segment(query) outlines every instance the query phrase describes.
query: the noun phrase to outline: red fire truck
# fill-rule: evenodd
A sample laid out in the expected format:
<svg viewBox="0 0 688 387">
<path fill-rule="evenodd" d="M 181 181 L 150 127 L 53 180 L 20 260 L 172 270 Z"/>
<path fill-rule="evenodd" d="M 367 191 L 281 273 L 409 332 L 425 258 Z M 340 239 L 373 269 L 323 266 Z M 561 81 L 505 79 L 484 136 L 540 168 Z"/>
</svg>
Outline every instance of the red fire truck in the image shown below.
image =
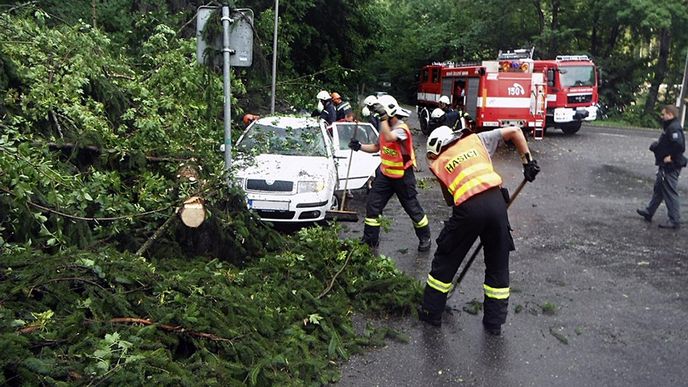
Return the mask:
<svg viewBox="0 0 688 387">
<path fill-rule="evenodd" d="M 506 126 L 518 126 L 531 133 L 536 139 L 540 139 L 544 133 L 547 87 L 543 73 L 533 72 L 533 61 L 523 60 L 513 67 L 510 62 L 487 61 L 477 64 L 455 64 L 450 62 L 434 63 L 423 67 L 420 72 L 417 96 L 417 111 L 422 131 L 427 134 L 430 114 L 437 106 L 441 96 L 449 96 L 452 107 L 462 109 L 474 118 L 474 130 L 481 131 Z"/>
<path fill-rule="evenodd" d="M 591 121 L 596 119 L 598 99 L 598 84 L 596 67 L 592 60 L 586 55 L 559 55 L 553 60 L 532 60 L 533 50 L 519 49 L 514 51 L 500 52 L 498 57 L 499 63 L 508 62 L 515 64 L 522 63 L 533 63 L 533 71 L 544 74 L 547 82 L 547 112 L 546 127 L 553 127 L 560 128 L 566 134 L 574 134 L 580 129 L 582 121 Z"/>
</svg>

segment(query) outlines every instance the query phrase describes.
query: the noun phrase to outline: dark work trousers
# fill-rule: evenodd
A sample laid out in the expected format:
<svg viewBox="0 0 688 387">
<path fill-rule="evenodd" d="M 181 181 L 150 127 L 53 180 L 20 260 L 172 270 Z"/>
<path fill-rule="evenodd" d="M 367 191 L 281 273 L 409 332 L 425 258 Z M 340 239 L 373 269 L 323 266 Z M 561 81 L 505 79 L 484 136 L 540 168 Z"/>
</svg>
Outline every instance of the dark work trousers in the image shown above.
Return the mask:
<svg viewBox="0 0 688 387">
<path fill-rule="evenodd" d="M 679 198 L 677 188 L 680 169 L 659 167 L 657 172 L 656 179 L 653 190 L 653 195 L 647 207 L 647 211 L 651 216 L 655 213 L 662 201 L 664 201 L 667 208 L 669 219 L 671 223 L 676 225 L 680 224 L 680 211 Z"/>
<path fill-rule="evenodd" d="M 432 315 L 441 316 L 446 304 L 447 292 L 459 267 L 475 241 L 479 237 L 483 245 L 486 268 L 484 282 L 485 294 L 483 323 L 492 328 L 500 327 L 506 320 L 508 301 L 509 273 L 509 253 L 513 248 L 513 242 L 510 232 L 505 200 L 499 188 L 492 188 L 469 199 L 458 207 L 454 206 L 452 215 L 445 225 L 436 241 L 437 245 L 429 276 L 429 283 L 431 277 L 446 291 L 440 291 L 426 284 L 422 306 Z M 504 297 L 493 298 L 488 296 L 488 289 L 501 291 Z"/>
<path fill-rule="evenodd" d="M 431 237 L 427 218 L 422 207 L 417 199 L 416 180 L 413 169 L 414 168 L 410 167 L 404 173 L 403 178 L 397 179 L 391 178 L 384 175 L 378 167 L 377 172 L 367 199 L 366 206 L 366 217 L 365 221 L 363 241 L 372 246 L 376 246 L 379 244 L 380 225 L 379 217 L 393 194 L 396 194 L 402 206 L 414 223 L 415 232 L 419 240 L 427 240 Z"/>
</svg>

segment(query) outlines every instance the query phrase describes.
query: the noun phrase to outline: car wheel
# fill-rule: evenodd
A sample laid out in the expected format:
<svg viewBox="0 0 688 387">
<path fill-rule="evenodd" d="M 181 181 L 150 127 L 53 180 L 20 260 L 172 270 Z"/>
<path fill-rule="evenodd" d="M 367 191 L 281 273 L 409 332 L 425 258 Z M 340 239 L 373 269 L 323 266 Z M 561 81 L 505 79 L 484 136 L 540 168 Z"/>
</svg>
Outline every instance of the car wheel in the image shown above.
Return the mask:
<svg viewBox="0 0 688 387">
<path fill-rule="evenodd" d="M 338 210 L 340 206 L 340 199 L 337 193 L 333 193 L 332 198 L 332 204 L 330 208 L 332 210 Z"/>
</svg>

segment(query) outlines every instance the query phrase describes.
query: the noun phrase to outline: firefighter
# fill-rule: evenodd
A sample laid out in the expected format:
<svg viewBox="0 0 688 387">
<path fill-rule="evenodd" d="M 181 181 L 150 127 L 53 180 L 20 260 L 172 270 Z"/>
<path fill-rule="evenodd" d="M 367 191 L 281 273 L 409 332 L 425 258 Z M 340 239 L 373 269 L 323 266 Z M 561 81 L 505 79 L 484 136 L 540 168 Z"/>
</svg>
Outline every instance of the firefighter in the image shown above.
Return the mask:
<svg viewBox="0 0 688 387">
<path fill-rule="evenodd" d="M 427 143 L 427 155 L 431 170 L 439 181 L 447 204 L 453 206 L 452 215 L 445 225 L 436 241 L 437 247 L 424 291 L 423 303 L 419 308 L 419 319 L 435 326 L 441 326 L 441 317 L 454 276 L 468 251 L 479 236 L 484 247 L 485 266 L 484 291 L 484 311 L 483 324 L 486 332 L 495 335 L 501 335 L 501 326 L 506 320 L 509 295 L 509 252 L 514 249 L 507 213 L 507 195 L 500 188 L 503 179 L 493 170 L 491 158 L 499 144 L 508 141 L 512 141 L 521 156 L 525 180 L 533 182 L 540 169 L 531 156 L 521 129 L 517 127 L 504 128 L 474 134 L 468 129 L 454 131 L 444 126 L 435 130 L 429 137 Z"/>
<path fill-rule="evenodd" d="M 336 121 L 336 111 L 334 106 L 332 102 L 332 98 L 329 92 L 323 90 L 317 94 L 317 98 L 322 106 L 322 110 L 320 112 L 319 118 L 325 121 L 328 126 Z"/>
<path fill-rule="evenodd" d="M 448 96 L 444 95 L 443 95 L 438 99 L 438 104 L 439 108 L 448 113 L 453 110 L 450 105 L 450 100 Z"/>
<path fill-rule="evenodd" d="M 435 108 L 431 114 L 431 117 L 429 123 L 430 132 L 441 126 L 447 126 L 456 131 L 466 128 L 468 128 L 471 119 L 470 115 L 460 110 L 452 110 L 448 113 L 440 108 Z"/>
<path fill-rule="evenodd" d="M 336 121 L 346 121 L 353 122 L 353 111 L 349 102 L 343 101 L 339 93 L 333 92 L 331 95 L 332 101 L 334 104 L 336 112 Z"/>
<path fill-rule="evenodd" d="M 363 102 L 364 106 L 362 109 L 362 115 L 369 118 L 369 123 L 373 125 L 379 133 L 380 127 L 380 121 L 379 117 L 371 112 L 372 106 L 377 103 L 377 97 L 373 95 L 370 95 L 365 98 Z"/>
<path fill-rule="evenodd" d="M 381 223 L 380 216 L 389 199 L 395 194 L 406 212 L 413 221 L 415 232 L 419 240 L 418 251 L 429 251 L 431 245 L 429 223 L 428 218 L 417 199 L 416 180 L 413 167 L 415 163 L 415 156 L 410 129 L 401 118 L 408 117 L 409 112 L 399 106 L 395 98 L 389 95 L 383 95 L 378 98 L 378 102 L 372 106 L 372 111 L 379 116 L 380 122 L 379 144 L 362 144 L 356 139 L 350 140 L 349 147 L 355 151 L 362 150 L 368 153 L 380 152 L 381 164 L 376 173 L 366 204 L 366 216 L 362 241 L 372 247 L 377 248 L 379 244 L 379 236 Z"/>
</svg>

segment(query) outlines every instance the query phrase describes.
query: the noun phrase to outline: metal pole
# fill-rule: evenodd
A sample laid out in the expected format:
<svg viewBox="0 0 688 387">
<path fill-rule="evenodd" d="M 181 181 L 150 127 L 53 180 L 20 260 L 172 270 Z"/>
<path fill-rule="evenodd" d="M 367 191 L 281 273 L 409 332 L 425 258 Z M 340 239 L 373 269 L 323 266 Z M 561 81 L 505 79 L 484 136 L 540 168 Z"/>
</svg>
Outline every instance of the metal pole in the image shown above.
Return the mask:
<svg viewBox="0 0 688 387">
<path fill-rule="evenodd" d="M 676 105 L 679 109 L 681 115 L 680 120 L 682 127 L 686 117 L 686 112 L 688 105 L 688 59 L 688 52 L 686 53 L 686 59 L 683 76 L 683 80 L 681 90 L 677 99 Z"/>
<path fill-rule="evenodd" d="M 223 39 L 223 71 L 224 105 L 224 123 L 225 167 L 226 171 L 230 171 L 231 163 L 231 80 L 230 55 L 232 51 L 229 46 L 230 38 L 230 24 L 232 21 L 230 18 L 230 11 L 228 6 L 223 6 L 222 9 Z"/>
<path fill-rule="evenodd" d="M 271 114 L 274 114 L 275 110 L 276 86 L 276 73 L 277 51 L 277 46 L 278 20 L 279 10 L 278 12 L 279 4 L 279 0 L 275 0 L 275 18 L 274 23 L 273 46 L 273 57 L 272 70 L 271 109 Z"/>
</svg>

